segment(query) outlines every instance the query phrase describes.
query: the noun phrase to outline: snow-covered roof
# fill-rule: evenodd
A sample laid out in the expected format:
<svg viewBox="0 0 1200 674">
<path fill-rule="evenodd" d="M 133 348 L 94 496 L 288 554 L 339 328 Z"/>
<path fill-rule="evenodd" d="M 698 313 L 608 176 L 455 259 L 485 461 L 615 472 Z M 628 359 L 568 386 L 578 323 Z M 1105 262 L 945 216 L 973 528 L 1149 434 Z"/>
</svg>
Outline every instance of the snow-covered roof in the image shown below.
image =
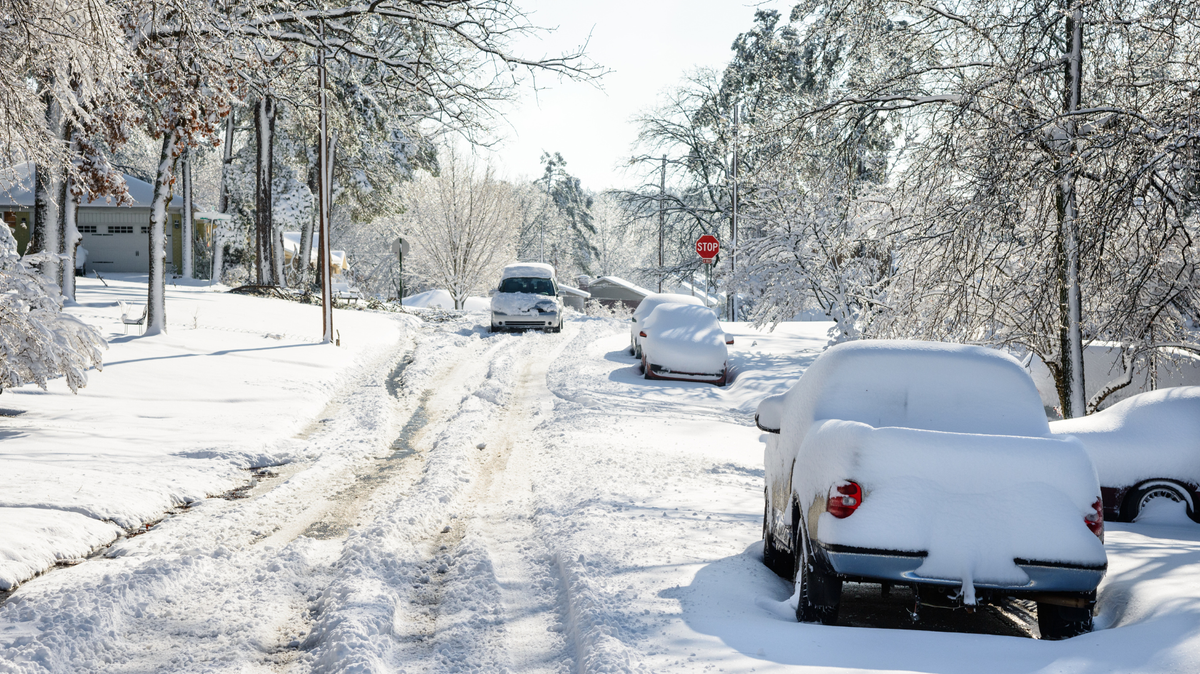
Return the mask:
<svg viewBox="0 0 1200 674">
<path fill-rule="evenodd" d="M 614 285 L 619 286 L 639 294 L 644 297 L 653 294 L 653 291 L 643 288 L 621 278 L 613 276 L 604 276 L 592 282 L 592 286 L 598 285 L 605 282 Z"/>
<path fill-rule="evenodd" d="M 1000 351 L 976 346 L 921 341 L 865 340 L 834 345 L 816 360 L 787 395 L 783 424 L 796 423 L 806 428 L 820 419 L 852 420 L 875 427 L 894 426 L 934 431 L 1029 436 L 1048 436 L 1049 429 L 1036 388 L 1030 376 L 1014 358 Z"/>
<path fill-rule="evenodd" d="M 16 206 L 24 208 L 33 208 L 33 187 L 32 164 L 26 161 L 16 165 L 10 170 L 0 170 L 0 206 Z M 124 178 L 133 203 L 123 207 L 149 208 L 153 199 L 153 185 L 125 173 Z M 117 207 L 116 200 L 102 197 L 94 201 L 84 200 L 80 205 L 86 207 Z M 183 208 L 183 199 L 176 193 L 170 203 L 170 208 Z"/>
<path fill-rule="evenodd" d="M 301 232 L 282 232 L 283 244 L 285 252 L 294 255 L 299 254 L 300 250 L 301 236 Z M 330 255 L 331 261 L 334 266 L 345 266 L 346 258 L 346 253 L 341 250 L 331 250 Z M 312 239 L 312 246 L 310 250 L 310 261 L 314 264 L 318 261 L 318 234 L 314 232 Z"/>
<path fill-rule="evenodd" d="M 526 262 L 511 264 L 505 267 L 502 273 L 502 278 L 555 278 L 555 270 L 550 264 Z"/>
<path fill-rule="evenodd" d="M 585 291 L 565 285 L 559 284 L 558 288 L 561 293 L 580 297 L 587 299 L 591 297 L 591 294 Z"/>
</svg>

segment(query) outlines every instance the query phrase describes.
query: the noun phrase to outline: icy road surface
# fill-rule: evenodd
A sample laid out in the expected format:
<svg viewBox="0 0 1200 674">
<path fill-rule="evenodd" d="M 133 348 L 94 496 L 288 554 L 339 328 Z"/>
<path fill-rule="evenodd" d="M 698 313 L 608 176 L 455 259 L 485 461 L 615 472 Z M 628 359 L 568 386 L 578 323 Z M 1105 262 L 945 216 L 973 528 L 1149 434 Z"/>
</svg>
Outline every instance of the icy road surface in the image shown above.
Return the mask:
<svg viewBox="0 0 1200 674">
<path fill-rule="evenodd" d="M 294 451 L 312 458 L 265 470 L 242 498 L 210 498 L 177 511 L 143 534 L 123 539 L 87 560 L 28 581 L 0 606 L 0 672 L 802 672 L 835 671 L 1000 672 L 1198 672 L 1200 659 L 1200 528 L 1169 519 L 1158 525 L 1109 525 L 1110 574 L 1101 593 L 1097 632 L 1062 643 L 1033 640 L 1019 613 L 925 614 L 914 628 L 900 600 L 881 601 L 874 591 L 849 587 L 844 626 L 800 625 L 791 614 L 790 586 L 761 566 L 762 450 L 750 416 L 759 398 L 787 389 L 825 343 L 823 324 L 792 324 L 769 336 L 733 326 L 735 382 L 727 388 L 680 382 L 645 382 L 627 352 L 628 330 L 622 321 L 576 318 L 559 334 L 489 335 L 479 315 L 419 325 L 361 369 L 318 417 L 287 443 L 345 451 Z"/>
</svg>

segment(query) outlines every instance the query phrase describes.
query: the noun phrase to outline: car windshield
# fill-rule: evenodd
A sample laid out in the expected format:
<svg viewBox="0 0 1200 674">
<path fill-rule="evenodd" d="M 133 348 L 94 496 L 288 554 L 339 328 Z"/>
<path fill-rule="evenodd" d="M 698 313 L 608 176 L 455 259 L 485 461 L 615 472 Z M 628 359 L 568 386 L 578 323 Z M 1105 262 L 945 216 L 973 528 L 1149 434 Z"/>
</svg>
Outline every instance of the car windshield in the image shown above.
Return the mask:
<svg viewBox="0 0 1200 674">
<path fill-rule="evenodd" d="M 506 293 L 526 293 L 552 296 L 556 295 L 556 291 L 553 280 L 549 278 L 510 277 L 502 280 L 499 288 L 499 292 Z"/>
</svg>

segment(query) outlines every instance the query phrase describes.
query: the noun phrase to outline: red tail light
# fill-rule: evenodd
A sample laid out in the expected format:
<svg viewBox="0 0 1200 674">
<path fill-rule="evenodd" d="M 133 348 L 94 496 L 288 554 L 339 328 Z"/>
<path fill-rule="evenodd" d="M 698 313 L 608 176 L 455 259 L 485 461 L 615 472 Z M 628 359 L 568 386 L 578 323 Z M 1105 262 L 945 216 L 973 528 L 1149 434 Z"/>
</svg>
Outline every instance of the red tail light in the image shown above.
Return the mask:
<svg viewBox="0 0 1200 674">
<path fill-rule="evenodd" d="M 827 501 L 827 511 L 835 517 L 844 518 L 852 514 L 862 502 L 862 489 L 856 482 L 849 481 L 831 489 Z"/>
<path fill-rule="evenodd" d="M 639 336 L 644 338 L 648 336 L 647 335 L 644 331 L 640 331 L 639 334 Z"/>
<path fill-rule="evenodd" d="M 1104 535 L 1104 529 L 1103 506 L 1101 499 L 1097 499 L 1092 505 L 1093 512 L 1085 516 L 1085 523 L 1090 531 L 1103 541 Z"/>
</svg>

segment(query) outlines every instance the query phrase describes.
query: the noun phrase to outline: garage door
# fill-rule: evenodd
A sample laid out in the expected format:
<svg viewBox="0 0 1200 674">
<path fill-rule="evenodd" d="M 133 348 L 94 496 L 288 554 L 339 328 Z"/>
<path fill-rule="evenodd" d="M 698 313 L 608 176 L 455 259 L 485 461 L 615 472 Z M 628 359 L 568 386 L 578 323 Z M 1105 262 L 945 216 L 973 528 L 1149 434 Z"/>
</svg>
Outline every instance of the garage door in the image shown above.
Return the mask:
<svg viewBox="0 0 1200 674">
<path fill-rule="evenodd" d="M 79 227 L 82 237 L 82 246 L 88 250 L 87 270 L 97 269 L 101 272 L 148 272 L 148 233 L 149 209 L 109 207 L 105 208 L 92 208 L 80 207 L 79 212 Z M 172 250 L 171 239 L 168 233 L 166 247 L 169 265 Z"/>
</svg>

